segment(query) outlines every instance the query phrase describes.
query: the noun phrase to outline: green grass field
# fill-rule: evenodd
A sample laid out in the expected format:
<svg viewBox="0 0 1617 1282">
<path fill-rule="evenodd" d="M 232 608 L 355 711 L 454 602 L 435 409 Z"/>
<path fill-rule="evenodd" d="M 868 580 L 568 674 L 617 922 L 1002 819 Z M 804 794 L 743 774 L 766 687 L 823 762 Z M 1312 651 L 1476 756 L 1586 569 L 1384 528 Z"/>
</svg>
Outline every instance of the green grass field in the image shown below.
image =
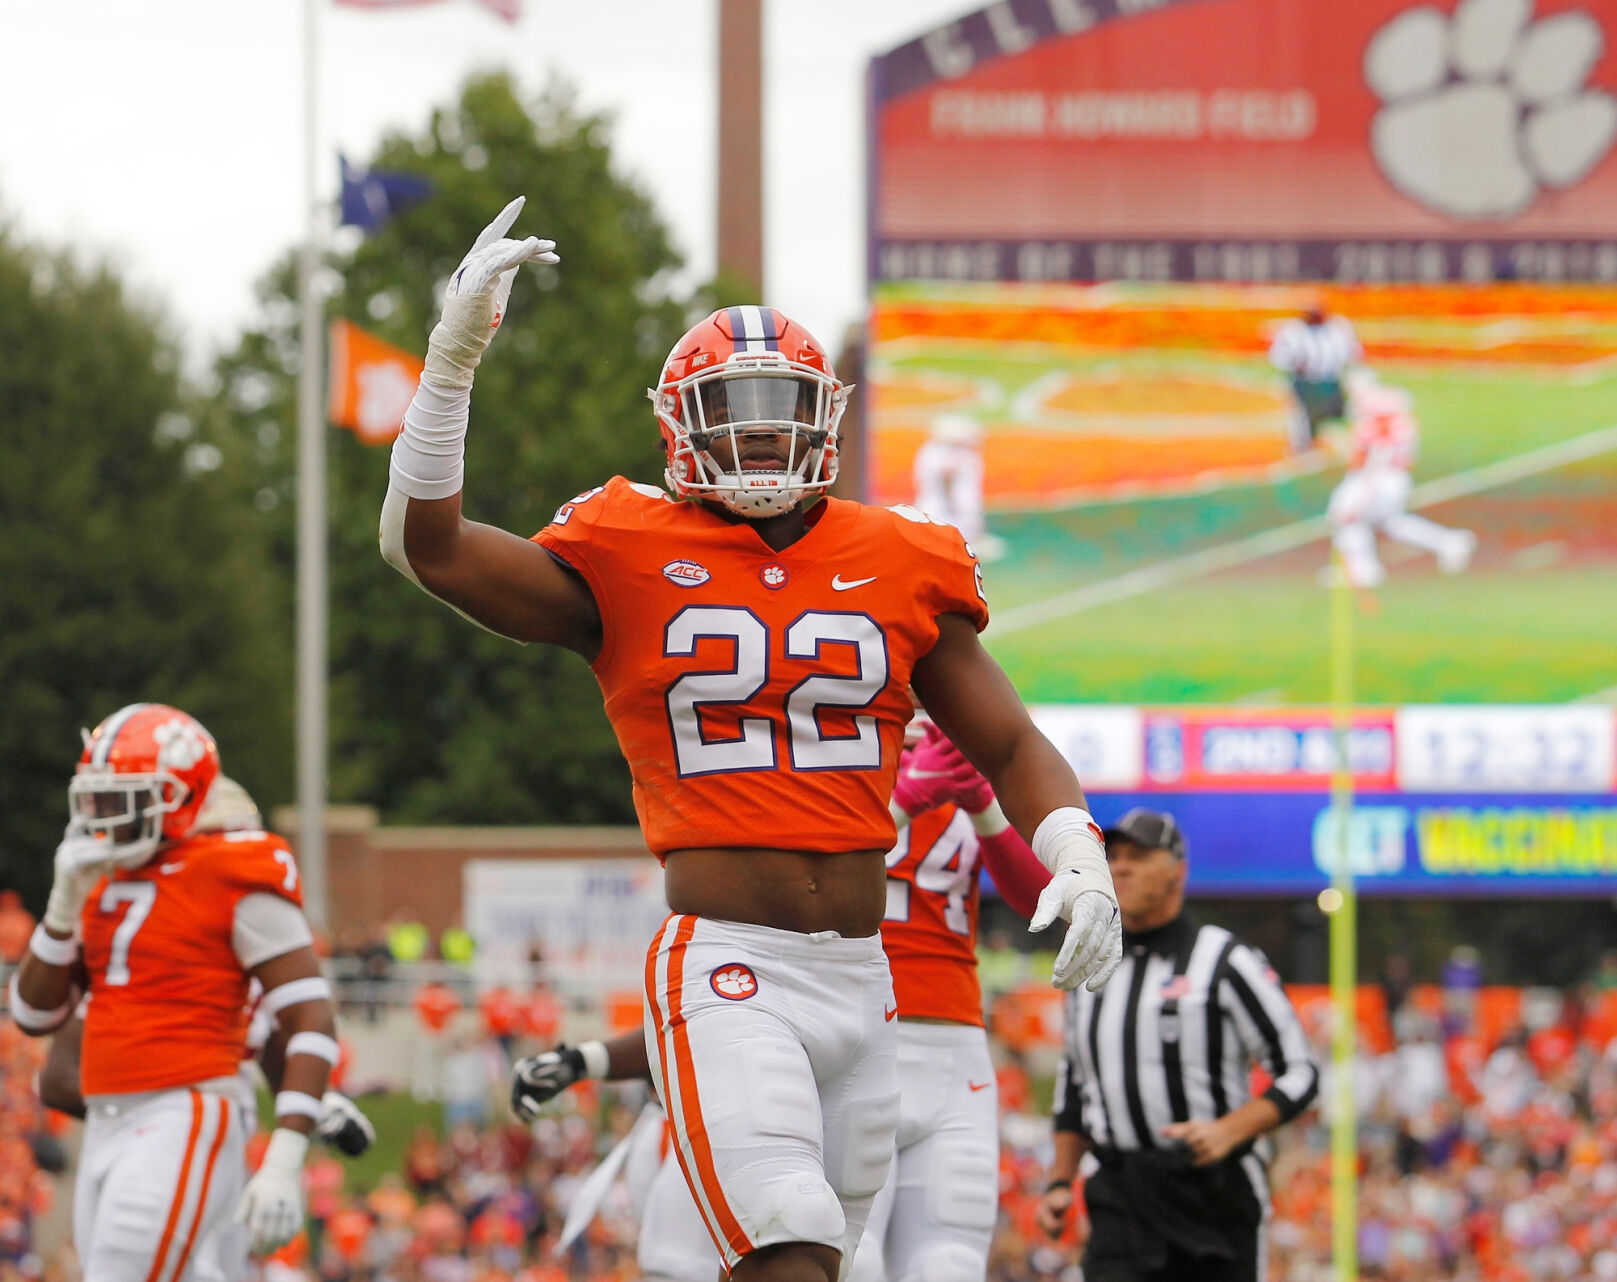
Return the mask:
<svg viewBox="0 0 1617 1282">
<path fill-rule="evenodd" d="M 1155 497 L 1028 508 L 989 500 L 989 529 L 1008 543 L 1009 555 L 984 569 L 991 605 L 1008 630 L 988 633 L 988 644 L 1029 701 L 1310 703 L 1327 700 L 1327 594 L 1315 578 L 1330 552 L 1326 539 L 1027 625 L 1024 607 L 1254 535 L 1320 516 L 1343 468 L 1333 466 L 1280 480 L 1258 478 Z M 1373 594 L 1358 594 L 1355 692 L 1361 702 L 1554 702 L 1593 696 L 1617 688 L 1617 447 L 1587 459 L 1525 476 L 1419 510 L 1437 522 L 1475 529 L 1481 545 L 1469 572 L 1440 576 L 1430 557 L 1381 541 L 1389 581 Z M 1411 390 L 1423 432 L 1416 486 L 1617 425 L 1617 367 L 1587 363 L 1572 372 L 1543 365 L 1377 362 L 1383 379 Z M 1223 370 L 1230 383 L 1275 381 L 1259 354 L 1117 352 L 908 339 L 876 354 L 888 380 L 927 378 L 973 386 L 990 448 L 996 431 L 1014 429 L 1017 393 L 1056 372 L 1083 377 L 1122 368 L 1144 383 L 1171 369 Z"/>
</svg>

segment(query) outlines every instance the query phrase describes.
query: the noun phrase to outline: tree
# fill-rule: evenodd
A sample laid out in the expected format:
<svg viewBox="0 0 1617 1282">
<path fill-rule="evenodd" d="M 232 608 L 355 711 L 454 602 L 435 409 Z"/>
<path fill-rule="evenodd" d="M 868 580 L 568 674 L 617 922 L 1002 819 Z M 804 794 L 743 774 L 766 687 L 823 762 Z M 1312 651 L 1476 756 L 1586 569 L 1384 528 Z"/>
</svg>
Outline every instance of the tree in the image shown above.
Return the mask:
<svg viewBox="0 0 1617 1282">
<path fill-rule="evenodd" d="M 283 647 L 265 644 L 268 616 L 233 558 L 231 496 L 214 470 L 219 451 L 196 440 L 183 406 L 174 352 L 157 317 L 130 302 L 112 271 L 33 248 L 0 231 L 0 446 L 0 505 L 7 533 L 0 541 L 0 689 L 5 690 L 0 745 L 0 885 L 17 886 L 37 910 L 51 885 L 51 856 L 66 819 L 66 784 L 81 750 L 77 731 L 131 701 L 176 703 L 199 717 L 220 739 L 227 766 L 252 789 L 285 789 L 285 762 L 252 750 L 266 719 L 276 720 L 285 683 Z"/>
<path fill-rule="evenodd" d="M 643 393 L 689 318 L 663 282 L 680 263 L 648 198 L 613 172 L 603 119 L 578 114 L 560 91 L 525 106 L 503 75 L 471 80 L 455 106 L 435 112 L 422 135 L 388 137 L 371 162 L 379 168 L 410 170 L 431 179 L 435 192 L 331 265 L 341 281 L 329 309 L 407 349 L 420 351 L 441 307 L 444 284 L 482 226 L 516 193 L 529 196 L 515 235 L 538 234 L 557 240 L 563 265 L 522 269 L 502 329 L 478 373 L 467 454 L 467 515 L 518 531 L 537 530 L 563 500 L 617 472 L 654 482 L 662 475 L 661 441 Z M 405 581 L 379 558 L 376 532 L 389 455 L 340 432 L 329 440 L 332 799 L 375 804 L 391 822 L 633 822 L 628 774 L 604 717 L 594 680 L 581 659 L 547 647 L 522 648 L 479 630 Z M 282 609 L 289 611 L 293 557 L 295 320 L 292 263 L 288 258 L 262 288 L 266 317 L 219 366 L 220 390 L 202 415 L 206 433 L 233 462 L 227 471 L 253 516 Z"/>
</svg>

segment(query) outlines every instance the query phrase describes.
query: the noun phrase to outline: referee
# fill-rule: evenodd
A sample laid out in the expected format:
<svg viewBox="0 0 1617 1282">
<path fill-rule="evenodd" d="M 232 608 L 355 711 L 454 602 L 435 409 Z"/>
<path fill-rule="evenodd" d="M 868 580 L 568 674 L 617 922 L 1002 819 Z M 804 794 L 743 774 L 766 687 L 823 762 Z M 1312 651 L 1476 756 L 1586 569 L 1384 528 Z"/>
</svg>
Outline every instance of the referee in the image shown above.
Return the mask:
<svg viewBox="0 0 1617 1282">
<path fill-rule="evenodd" d="M 1073 1202 L 1073 1182 L 1086 1152 L 1099 1163 L 1082 1186 L 1091 1227 L 1082 1262 L 1085 1282 L 1254 1282 L 1265 1277 L 1265 1230 L 1270 1211 L 1266 1170 L 1269 1142 L 1258 1137 L 1300 1113 L 1317 1093 L 1318 1077 L 1301 1024 L 1264 956 L 1217 926 L 1199 925 L 1183 911 L 1187 842 L 1172 815 L 1136 808 L 1105 832 L 1107 854 L 1124 926 L 1125 962 L 1098 994 L 1080 986 L 1066 996 L 1064 1051 L 1055 1091 L 1055 1156 L 1038 1215 L 1043 1230 L 1058 1237 Z M 1273 1082 L 1261 1095 L 1251 1097 L 1248 1080 L 1253 1062 L 1262 1063 Z"/>
<path fill-rule="evenodd" d="M 1314 302 L 1300 316 L 1280 325 L 1268 350 L 1271 364 L 1289 377 L 1296 402 L 1286 424 L 1291 450 L 1299 454 L 1311 448 L 1323 424 L 1344 419 L 1346 408 L 1342 382 L 1348 367 L 1362 360 L 1362 348 L 1350 323 L 1344 317 L 1328 315 L 1322 305 Z"/>
</svg>

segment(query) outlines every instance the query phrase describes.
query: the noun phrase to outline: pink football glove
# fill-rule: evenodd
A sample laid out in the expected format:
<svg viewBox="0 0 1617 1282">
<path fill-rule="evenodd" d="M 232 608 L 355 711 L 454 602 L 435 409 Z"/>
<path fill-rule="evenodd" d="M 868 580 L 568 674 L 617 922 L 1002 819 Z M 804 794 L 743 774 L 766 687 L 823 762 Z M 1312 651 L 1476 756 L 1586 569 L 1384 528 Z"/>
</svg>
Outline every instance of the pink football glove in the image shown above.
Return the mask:
<svg viewBox="0 0 1617 1282">
<path fill-rule="evenodd" d="M 902 754 L 893 799 L 911 817 L 945 804 L 953 803 L 970 813 L 980 813 L 995 801 L 991 786 L 934 724 L 927 723 L 920 742 Z"/>
</svg>

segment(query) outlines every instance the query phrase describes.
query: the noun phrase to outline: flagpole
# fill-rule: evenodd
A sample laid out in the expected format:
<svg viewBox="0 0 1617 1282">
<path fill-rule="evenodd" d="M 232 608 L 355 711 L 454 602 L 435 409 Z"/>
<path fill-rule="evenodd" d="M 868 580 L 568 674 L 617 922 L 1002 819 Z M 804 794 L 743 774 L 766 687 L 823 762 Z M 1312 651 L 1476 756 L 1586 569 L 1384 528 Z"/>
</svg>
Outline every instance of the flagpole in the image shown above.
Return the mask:
<svg viewBox="0 0 1617 1282">
<path fill-rule="evenodd" d="M 305 913 L 316 930 L 326 928 L 327 644 L 327 516 L 325 436 L 322 407 L 321 307 L 317 292 L 321 222 L 317 190 L 318 128 L 318 0 L 304 0 L 304 189 L 306 222 L 299 271 L 300 313 L 298 407 L 298 470 L 296 674 L 296 759 L 298 818 L 297 854 L 302 877 Z"/>
</svg>

